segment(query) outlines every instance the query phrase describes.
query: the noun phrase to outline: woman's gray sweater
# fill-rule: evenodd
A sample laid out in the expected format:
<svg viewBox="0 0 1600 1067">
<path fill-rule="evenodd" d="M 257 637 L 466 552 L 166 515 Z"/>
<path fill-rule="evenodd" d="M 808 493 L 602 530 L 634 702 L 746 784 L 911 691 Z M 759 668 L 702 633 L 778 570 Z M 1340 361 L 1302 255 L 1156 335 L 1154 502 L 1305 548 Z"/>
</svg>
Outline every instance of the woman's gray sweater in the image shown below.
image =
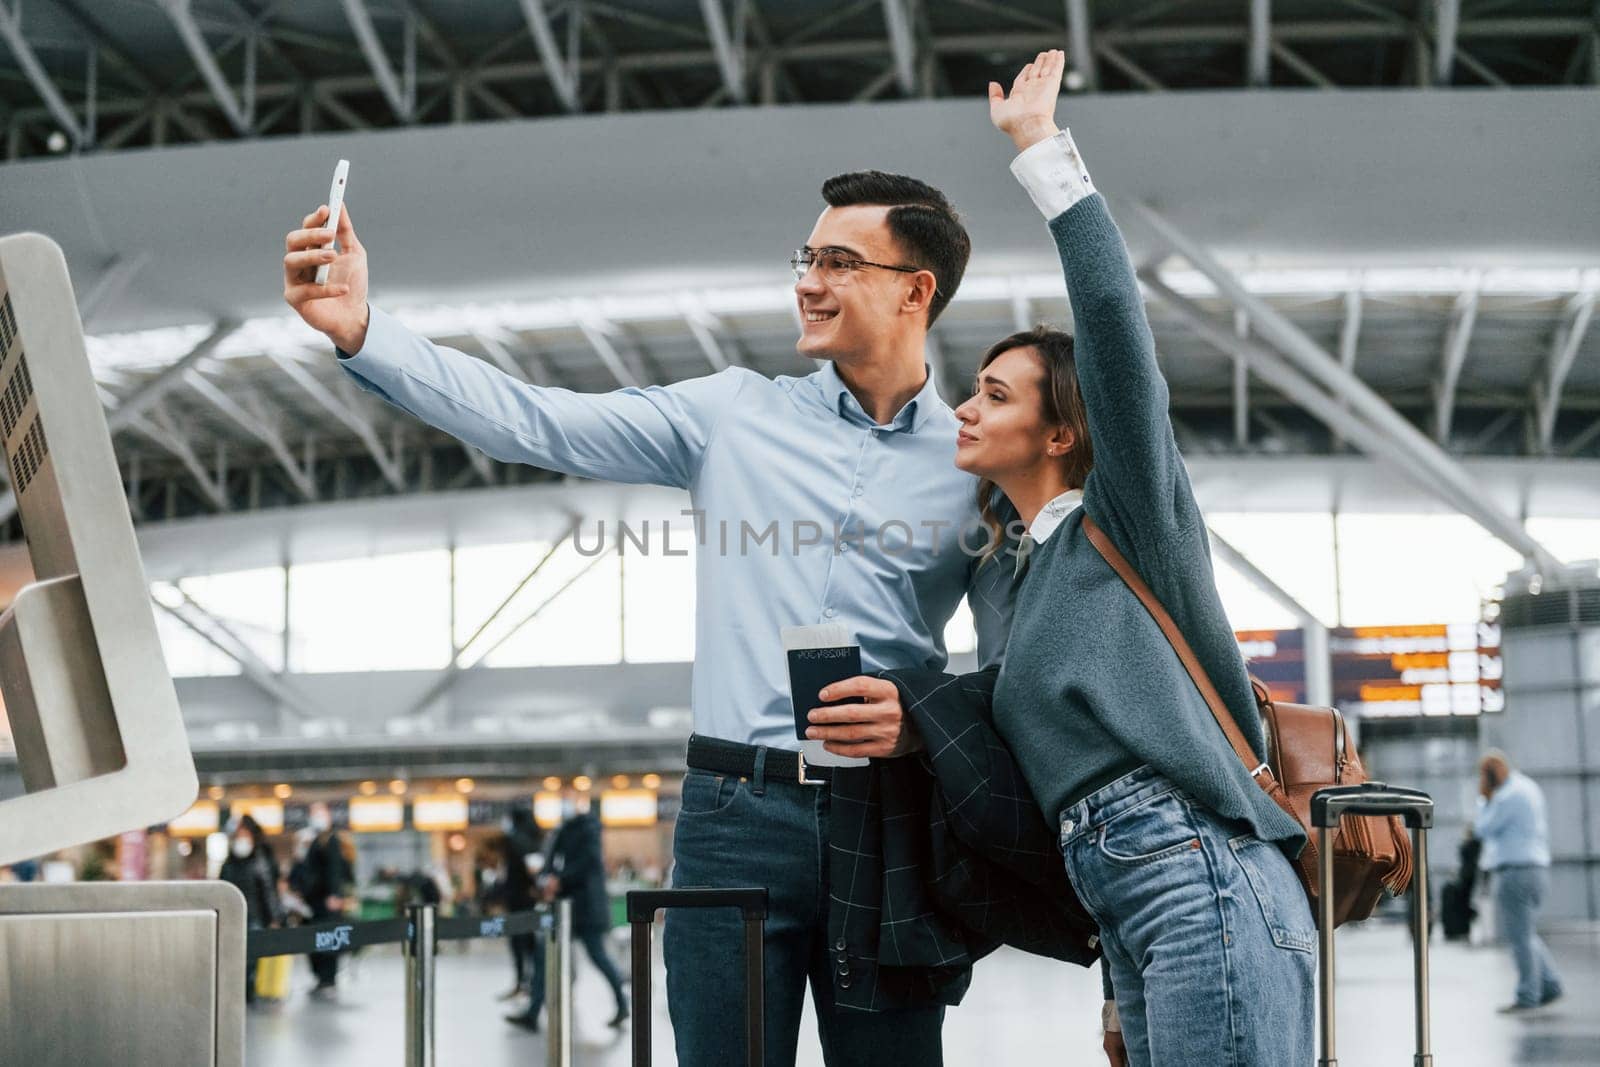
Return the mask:
<svg viewBox="0 0 1600 1067">
<path fill-rule="evenodd" d="M 1086 538 L 1081 523 L 1086 511 L 1140 573 L 1180 627 L 1255 752 L 1264 752 L 1263 732 L 1242 657 L 1216 591 L 1206 530 L 1175 442 L 1168 414 L 1169 401 L 1134 271 L 1103 197 L 1096 192 L 1049 222 L 1059 252 L 1076 322 L 1075 357 L 1096 458 L 1080 508 L 1034 551 L 1016 603 L 1006 658 L 995 691 L 995 724 L 1015 755 L 1047 819 L 1133 768 L 1147 763 L 1222 816 L 1248 824 L 1258 836 L 1297 854 L 1305 840 L 1298 826 L 1261 791 L 1234 752 L 1157 623 Z"/>
</svg>

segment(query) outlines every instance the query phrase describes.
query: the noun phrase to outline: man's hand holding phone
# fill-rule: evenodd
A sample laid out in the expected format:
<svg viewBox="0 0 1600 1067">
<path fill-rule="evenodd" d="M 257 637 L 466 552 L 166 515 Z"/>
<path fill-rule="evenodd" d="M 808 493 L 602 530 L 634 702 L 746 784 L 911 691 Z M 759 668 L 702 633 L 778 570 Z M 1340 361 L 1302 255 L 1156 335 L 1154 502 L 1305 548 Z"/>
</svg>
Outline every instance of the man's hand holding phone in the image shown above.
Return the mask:
<svg viewBox="0 0 1600 1067">
<path fill-rule="evenodd" d="M 331 246 L 326 225 L 330 208 L 325 204 L 303 219 L 302 227 L 287 234 L 284 262 L 284 299 L 308 325 L 329 337 L 341 350 L 354 353 L 364 346 L 368 321 L 368 270 L 365 250 L 356 235 L 347 207 L 339 212 L 336 230 L 338 251 Z M 317 268 L 330 266 L 327 283 L 316 283 Z"/>
<path fill-rule="evenodd" d="M 827 752 L 842 756 L 887 758 L 902 756 L 925 747 L 916 726 L 904 715 L 897 686 L 887 680 L 867 675 L 861 675 L 832 684 L 820 691 L 817 698 L 823 702 L 855 698 L 863 702 L 813 708 L 808 714 L 807 740 L 824 740 Z"/>
</svg>

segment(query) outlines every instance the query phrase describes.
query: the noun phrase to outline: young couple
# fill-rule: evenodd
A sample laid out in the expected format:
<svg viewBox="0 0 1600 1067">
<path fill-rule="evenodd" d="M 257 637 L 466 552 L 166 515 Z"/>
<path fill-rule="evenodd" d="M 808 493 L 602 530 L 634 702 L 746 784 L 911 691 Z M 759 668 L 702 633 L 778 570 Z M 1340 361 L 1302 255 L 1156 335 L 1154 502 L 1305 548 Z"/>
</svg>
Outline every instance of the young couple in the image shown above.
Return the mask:
<svg viewBox="0 0 1600 1067">
<path fill-rule="evenodd" d="M 589 477 L 684 487 L 706 521 L 874 527 L 897 520 L 914 530 L 998 527 L 1008 504 L 1028 528 L 1019 553 L 973 554 L 952 534 L 885 547 L 872 539 L 698 555 L 694 723 L 674 848 L 676 885 L 767 886 L 766 1063 L 793 1063 L 807 984 L 829 1066 L 941 1063 L 942 1004 L 877 1012 L 845 1008 L 853 963 L 827 941 L 829 791 L 797 756 L 779 627 L 835 621 L 857 634 L 865 670 L 944 667 L 943 630 L 963 594 L 973 606 L 982 662 L 1003 664 L 994 692 L 993 719 L 1059 838 L 1069 881 L 1100 927 L 1108 998 L 1106 1049 L 1114 1064 L 1288 1065 L 1311 1062 L 1314 920 L 1288 860 L 1303 844 L 1298 828 L 1253 784 L 1155 622 L 1086 538 L 1083 517 L 1091 515 L 1169 609 L 1257 753 L 1265 749 L 1251 688 L 1213 581 L 1205 528 L 1176 447 L 1139 289 L 1120 235 L 1068 135 L 1053 123 L 1065 57 L 1049 51 L 1023 69 L 1009 92 L 990 85 L 990 119 L 1019 149 L 1011 169 L 1050 224 L 1076 317 L 1076 337 L 1041 327 L 999 341 L 982 358 L 975 395 L 953 412 L 940 401 L 923 358 L 927 331 L 958 287 L 971 246 L 947 199 L 921 181 L 873 172 L 839 176 L 824 185 L 826 207 L 794 261 L 803 355 L 826 361 L 812 376 L 771 380 L 741 367 L 672 385 L 588 395 L 535 387 L 414 335 L 367 302 L 367 257 L 346 214 L 339 222 L 340 251 L 323 251 L 325 207 L 287 236 L 285 299 L 338 346 L 342 366 L 366 389 L 496 457 Z M 667 918 L 668 993 L 680 1064 L 740 1062 L 738 916 L 674 911 Z M 891 683 L 867 674 L 824 692 L 862 702 L 811 711 L 809 735 L 837 753 L 894 759 L 923 747 Z M 311 280 L 321 263 L 333 263 L 331 284 Z"/>
</svg>

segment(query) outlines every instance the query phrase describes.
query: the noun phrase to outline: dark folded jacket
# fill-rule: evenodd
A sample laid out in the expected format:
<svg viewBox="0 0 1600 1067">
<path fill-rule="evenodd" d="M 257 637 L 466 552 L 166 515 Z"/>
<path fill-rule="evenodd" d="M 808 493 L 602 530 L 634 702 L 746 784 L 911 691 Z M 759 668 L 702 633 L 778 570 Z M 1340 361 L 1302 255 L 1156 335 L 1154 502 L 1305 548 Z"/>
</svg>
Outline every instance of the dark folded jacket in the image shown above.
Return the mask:
<svg viewBox="0 0 1600 1067">
<path fill-rule="evenodd" d="M 992 727 L 991 698 L 998 668 L 961 676 L 922 669 L 879 672 L 898 687 L 901 704 L 927 744 L 926 753 L 833 771 L 829 825 L 829 954 L 833 967 L 836 1002 L 840 1007 L 874 1011 L 959 1003 L 969 985 L 973 963 L 1003 944 L 1088 967 L 1099 956 L 1097 928 L 1078 900 L 1066 875 L 1055 830 L 1045 821 L 1012 756 Z"/>
</svg>

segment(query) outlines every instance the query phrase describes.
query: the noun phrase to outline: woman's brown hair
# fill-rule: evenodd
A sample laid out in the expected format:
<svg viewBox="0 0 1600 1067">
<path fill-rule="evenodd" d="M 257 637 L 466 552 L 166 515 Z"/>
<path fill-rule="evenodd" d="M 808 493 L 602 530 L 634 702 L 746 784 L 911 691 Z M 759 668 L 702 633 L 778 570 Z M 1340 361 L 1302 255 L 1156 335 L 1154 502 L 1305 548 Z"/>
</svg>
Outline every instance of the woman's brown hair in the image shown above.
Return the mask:
<svg viewBox="0 0 1600 1067">
<path fill-rule="evenodd" d="M 1020 348 L 1032 348 L 1042 365 L 1044 376 L 1041 389 L 1042 417 L 1047 425 L 1065 425 L 1071 432 L 1074 443 L 1063 459 L 1068 488 L 1082 489 L 1093 466 L 1093 453 L 1085 406 L 1077 379 L 1073 335 L 1044 325 L 1013 334 L 992 345 L 979 361 L 979 373 L 1005 352 Z M 989 546 L 984 558 L 992 556 L 1005 544 L 1004 529 L 996 509 L 996 501 L 1000 494 L 997 486 L 990 478 L 980 478 L 977 501 L 982 519 L 990 531 Z"/>
</svg>

